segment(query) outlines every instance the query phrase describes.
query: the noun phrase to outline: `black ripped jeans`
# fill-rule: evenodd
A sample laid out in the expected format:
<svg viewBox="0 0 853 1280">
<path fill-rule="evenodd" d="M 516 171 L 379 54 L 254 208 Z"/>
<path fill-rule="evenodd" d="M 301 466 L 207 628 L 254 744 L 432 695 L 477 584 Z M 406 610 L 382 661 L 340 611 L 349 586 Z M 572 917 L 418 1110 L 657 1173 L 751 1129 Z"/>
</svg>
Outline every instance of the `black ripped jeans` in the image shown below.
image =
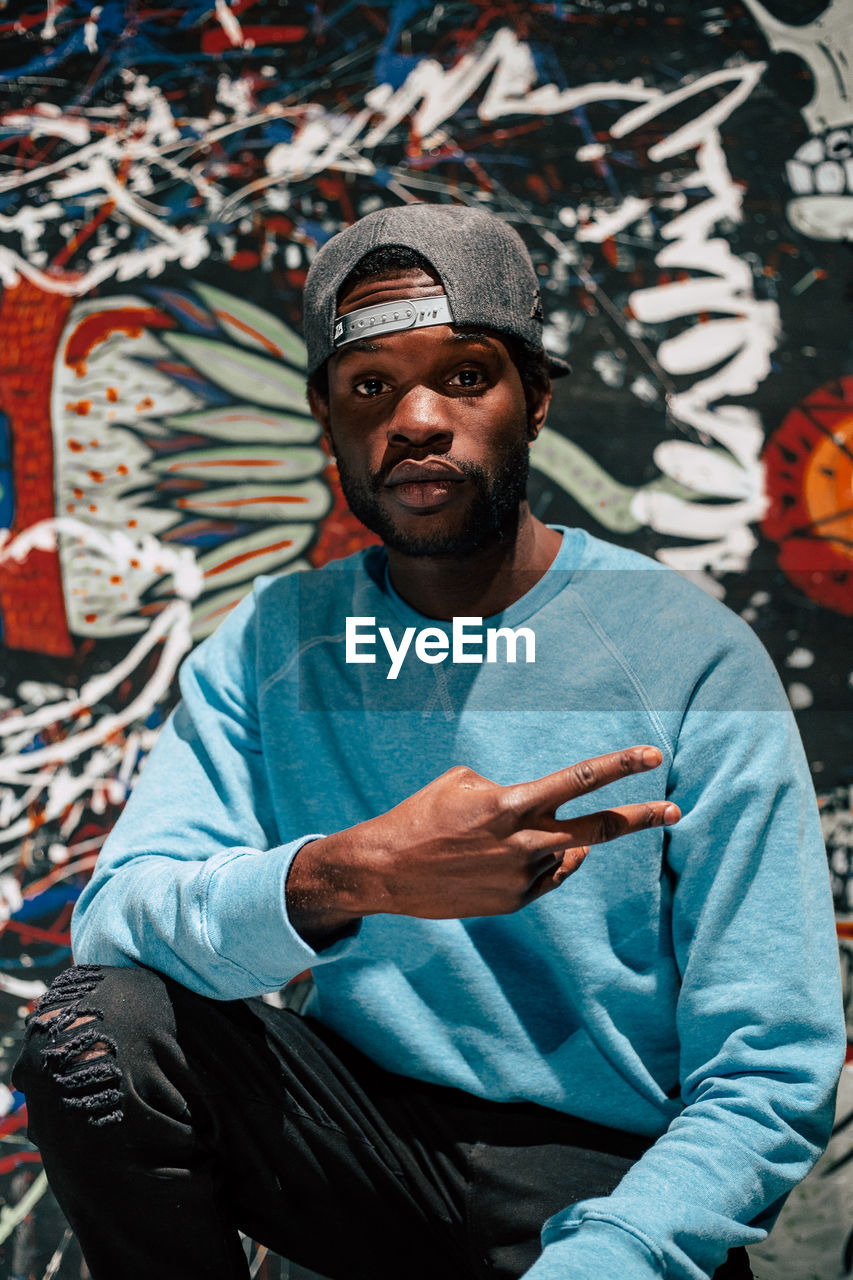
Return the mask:
<svg viewBox="0 0 853 1280">
<path fill-rule="evenodd" d="M 203 998 L 147 969 L 79 966 L 59 976 L 30 1017 L 26 1044 L 12 1079 L 27 1097 L 31 1138 L 40 1147 L 50 1184 L 77 1234 L 94 1280 L 244 1280 L 248 1273 L 237 1229 L 295 1262 L 340 1280 L 516 1280 L 539 1256 L 539 1229 L 548 1216 L 577 1200 L 609 1193 L 648 1144 L 645 1140 L 529 1104 L 496 1104 L 385 1072 L 317 1022 L 257 1001 L 218 1002 Z M 744 1250 L 735 1250 L 714 1280 L 743 1280 L 751 1274 Z"/>
</svg>

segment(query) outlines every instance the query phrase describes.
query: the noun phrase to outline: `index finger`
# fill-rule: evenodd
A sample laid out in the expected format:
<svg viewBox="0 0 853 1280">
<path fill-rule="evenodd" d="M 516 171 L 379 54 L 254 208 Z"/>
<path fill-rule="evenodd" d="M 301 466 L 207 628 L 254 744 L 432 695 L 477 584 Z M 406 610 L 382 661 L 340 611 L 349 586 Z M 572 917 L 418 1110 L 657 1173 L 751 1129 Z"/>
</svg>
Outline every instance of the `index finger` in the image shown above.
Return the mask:
<svg viewBox="0 0 853 1280">
<path fill-rule="evenodd" d="M 631 774 L 648 771 L 659 766 L 663 758 L 660 749 L 650 745 L 642 745 L 584 760 L 540 778 L 505 788 L 509 804 L 521 812 L 544 807 L 553 810 L 570 800 L 589 793 Z"/>
</svg>

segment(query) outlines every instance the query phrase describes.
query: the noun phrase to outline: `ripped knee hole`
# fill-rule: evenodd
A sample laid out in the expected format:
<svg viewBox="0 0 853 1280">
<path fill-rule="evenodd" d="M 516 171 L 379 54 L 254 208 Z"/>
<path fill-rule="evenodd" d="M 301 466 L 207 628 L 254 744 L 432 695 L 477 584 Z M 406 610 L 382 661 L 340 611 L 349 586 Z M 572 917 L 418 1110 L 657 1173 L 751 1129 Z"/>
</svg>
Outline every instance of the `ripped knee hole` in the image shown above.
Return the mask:
<svg viewBox="0 0 853 1280">
<path fill-rule="evenodd" d="M 74 1057 L 73 1061 L 83 1061 L 97 1058 L 109 1052 L 109 1047 L 105 1041 L 97 1040 L 91 1046 Z M 62 1012 L 59 1007 L 40 1014 L 38 1018 L 33 1020 L 42 1027 Z M 75 1018 L 68 1026 L 69 1030 L 98 1020 L 93 1013 Z"/>
<path fill-rule="evenodd" d="M 26 1019 L 28 1030 L 42 1032 L 44 1039 L 40 1052 L 42 1067 L 48 1070 L 61 1089 L 61 1103 L 68 1108 L 83 1111 L 89 1123 L 98 1127 L 122 1120 L 120 1082 L 123 1074 L 117 1062 L 118 1047 L 114 1039 L 101 1030 L 102 1010 L 82 1005 L 83 997 L 91 993 L 104 976 L 98 965 L 78 965 L 60 974 Z"/>
</svg>

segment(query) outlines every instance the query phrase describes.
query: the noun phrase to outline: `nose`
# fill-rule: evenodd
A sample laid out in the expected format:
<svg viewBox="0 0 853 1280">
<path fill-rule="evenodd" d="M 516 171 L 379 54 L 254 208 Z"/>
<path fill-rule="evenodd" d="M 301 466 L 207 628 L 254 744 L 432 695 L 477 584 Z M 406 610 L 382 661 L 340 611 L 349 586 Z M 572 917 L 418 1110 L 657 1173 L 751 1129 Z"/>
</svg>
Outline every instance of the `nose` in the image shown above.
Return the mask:
<svg viewBox="0 0 853 1280">
<path fill-rule="evenodd" d="M 448 406 L 446 398 L 424 385 L 418 385 L 410 388 L 397 400 L 392 417 L 387 426 L 388 445 L 424 448 L 432 452 L 448 450 L 452 442 L 453 433 L 448 414 Z"/>
</svg>

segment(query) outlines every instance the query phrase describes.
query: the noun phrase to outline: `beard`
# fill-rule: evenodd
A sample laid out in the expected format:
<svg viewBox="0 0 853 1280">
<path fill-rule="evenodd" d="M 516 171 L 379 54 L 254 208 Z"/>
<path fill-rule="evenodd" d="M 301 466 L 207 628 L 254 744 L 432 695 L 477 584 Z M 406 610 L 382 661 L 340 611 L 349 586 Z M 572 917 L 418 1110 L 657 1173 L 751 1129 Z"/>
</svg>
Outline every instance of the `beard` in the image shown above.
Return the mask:
<svg viewBox="0 0 853 1280">
<path fill-rule="evenodd" d="M 366 527 L 379 536 L 385 545 L 402 554 L 413 557 L 463 557 L 497 543 L 512 539 L 517 531 L 521 502 L 525 498 L 529 468 L 529 447 L 526 439 L 520 439 L 509 447 L 491 472 L 479 465 L 447 455 L 441 457 L 463 473 L 471 490 L 471 498 L 458 526 L 420 535 L 400 529 L 393 516 L 382 504 L 385 479 L 391 468 L 370 473 L 366 479 L 358 476 L 338 457 L 337 464 L 342 491 L 351 511 Z"/>
</svg>

